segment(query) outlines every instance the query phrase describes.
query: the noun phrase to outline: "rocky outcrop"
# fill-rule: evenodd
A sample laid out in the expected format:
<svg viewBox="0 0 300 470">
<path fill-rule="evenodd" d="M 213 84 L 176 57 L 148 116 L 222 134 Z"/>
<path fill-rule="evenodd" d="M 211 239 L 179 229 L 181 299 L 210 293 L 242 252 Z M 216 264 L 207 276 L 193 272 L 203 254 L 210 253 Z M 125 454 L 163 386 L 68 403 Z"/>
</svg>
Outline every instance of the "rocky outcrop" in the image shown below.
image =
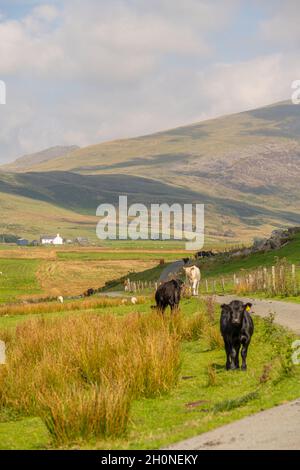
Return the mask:
<svg viewBox="0 0 300 470">
<path fill-rule="evenodd" d="M 267 252 L 273 250 L 279 249 L 280 248 L 289 242 L 293 235 L 300 232 L 300 227 L 290 227 L 292 228 L 274 230 L 269 238 L 256 239 L 251 247 L 246 248 L 236 251 L 230 253 L 231 258 L 232 257 L 246 256 L 258 252 Z"/>
</svg>

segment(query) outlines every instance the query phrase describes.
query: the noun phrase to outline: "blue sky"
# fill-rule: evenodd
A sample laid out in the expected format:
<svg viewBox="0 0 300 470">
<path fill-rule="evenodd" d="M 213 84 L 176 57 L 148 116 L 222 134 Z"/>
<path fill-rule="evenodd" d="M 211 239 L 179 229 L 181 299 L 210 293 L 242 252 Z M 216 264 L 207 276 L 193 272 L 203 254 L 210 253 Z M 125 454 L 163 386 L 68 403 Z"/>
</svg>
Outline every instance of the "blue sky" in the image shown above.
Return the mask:
<svg viewBox="0 0 300 470">
<path fill-rule="evenodd" d="M 275 0 L 254 1 L 232 0 L 118 0 L 65 0 L 58 1 L 12 0 L 0 1 L 0 79 L 5 81 L 7 88 L 7 105 L 0 105 L 0 161 L 5 162 L 21 155 L 59 144 L 76 144 L 82 146 L 116 138 L 131 137 L 259 106 L 289 98 L 291 94 L 291 82 L 300 78 L 299 52 L 300 40 L 298 2 L 294 0 L 282 2 Z"/>
</svg>

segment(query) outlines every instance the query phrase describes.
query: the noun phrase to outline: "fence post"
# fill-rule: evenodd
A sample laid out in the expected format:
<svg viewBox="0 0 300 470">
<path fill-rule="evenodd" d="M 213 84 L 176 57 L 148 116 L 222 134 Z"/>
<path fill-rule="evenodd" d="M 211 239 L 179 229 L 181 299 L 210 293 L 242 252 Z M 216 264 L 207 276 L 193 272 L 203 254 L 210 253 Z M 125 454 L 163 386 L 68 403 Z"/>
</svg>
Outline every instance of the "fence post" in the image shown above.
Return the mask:
<svg viewBox="0 0 300 470">
<path fill-rule="evenodd" d="M 265 266 L 263 269 L 263 287 L 265 291 L 267 288 L 267 269 Z"/>
<path fill-rule="evenodd" d="M 208 282 L 206 278 L 205 282 L 206 288 L 206 292 L 208 295 L 209 289 Z"/>
<path fill-rule="evenodd" d="M 293 289 L 294 295 L 297 295 L 297 291 L 296 278 L 296 273 L 295 264 L 292 264 L 292 277 Z"/>
<path fill-rule="evenodd" d="M 276 275 L 275 266 L 272 266 L 272 287 L 275 294 L 276 288 Z"/>
</svg>

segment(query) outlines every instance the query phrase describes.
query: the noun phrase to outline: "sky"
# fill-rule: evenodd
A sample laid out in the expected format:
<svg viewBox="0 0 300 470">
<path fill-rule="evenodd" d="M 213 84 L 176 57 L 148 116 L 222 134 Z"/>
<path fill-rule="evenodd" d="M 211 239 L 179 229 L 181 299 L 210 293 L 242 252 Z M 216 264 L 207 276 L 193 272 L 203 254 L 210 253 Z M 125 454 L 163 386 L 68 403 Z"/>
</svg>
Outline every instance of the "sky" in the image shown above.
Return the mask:
<svg viewBox="0 0 300 470">
<path fill-rule="evenodd" d="M 299 4 L 298 0 L 251 0 L 88 0 L 41 1 L 37 0 L 0 0 L 0 79 L 6 84 L 6 104 L 0 104 L 0 163 L 5 163 L 23 155 L 57 145 L 75 145 L 84 146 L 114 139 L 138 136 L 268 104 L 291 98 L 291 82 L 300 78 L 300 49 Z"/>
</svg>

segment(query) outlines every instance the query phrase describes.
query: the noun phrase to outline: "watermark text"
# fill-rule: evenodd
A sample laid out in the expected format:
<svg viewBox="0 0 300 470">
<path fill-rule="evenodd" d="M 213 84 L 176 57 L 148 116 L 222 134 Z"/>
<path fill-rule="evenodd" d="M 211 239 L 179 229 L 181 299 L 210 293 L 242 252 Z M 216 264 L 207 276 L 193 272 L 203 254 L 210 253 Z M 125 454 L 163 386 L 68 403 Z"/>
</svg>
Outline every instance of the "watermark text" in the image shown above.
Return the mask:
<svg viewBox="0 0 300 470">
<path fill-rule="evenodd" d="M 113 240 L 125 240 L 129 239 L 134 240 L 172 240 L 184 240 L 186 250 L 190 250 L 201 249 L 204 244 L 204 204 L 185 204 L 173 203 L 171 206 L 165 203 L 159 204 L 150 204 L 149 207 L 140 203 L 135 203 L 129 206 L 127 196 L 119 196 L 119 204 L 117 208 L 114 205 L 106 203 L 102 204 L 97 208 L 96 215 L 101 218 L 97 225 L 96 233 L 98 238 L 102 240 L 108 239 Z"/>
</svg>

